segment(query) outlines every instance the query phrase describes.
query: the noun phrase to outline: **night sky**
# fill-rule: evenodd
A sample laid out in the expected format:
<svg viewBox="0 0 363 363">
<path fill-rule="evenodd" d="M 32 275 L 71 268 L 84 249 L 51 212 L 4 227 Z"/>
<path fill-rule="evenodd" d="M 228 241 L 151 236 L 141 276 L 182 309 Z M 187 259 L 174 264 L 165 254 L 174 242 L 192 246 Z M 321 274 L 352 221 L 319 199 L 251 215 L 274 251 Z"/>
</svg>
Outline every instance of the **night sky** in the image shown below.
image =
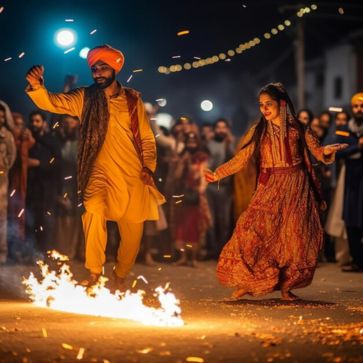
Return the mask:
<svg viewBox="0 0 363 363">
<path fill-rule="evenodd" d="M 24 92 L 26 71 L 32 64 L 44 64 L 47 89 L 54 92 L 62 90 L 66 73 L 78 75 L 77 86 L 89 85 L 92 81 L 86 61 L 77 55 L 82 46 L 91 47 L 106 43 L 123 51 L 126 58 L 125 66 L 118 77 L 123 84 L 141 91 L 145 101 L 151 101 L 163 97 L 169 102 L 163 110 L 175 116 L 190 115 L 198 122 L 211 121 L 220 116 L 225 116 L 233 120 L 235 130 L 240 133 L 250 120 L 251 113 L 245 110 L 257 104 L 256 95 L 258 88 L 270 81 L 281 81 L 291 86 L 295 83 L 293 43 L 296 35 L 296 6 L 318 4 L 318 10 L 303 17 L 306 40 L 306 58 L 310 59 L 320 54 L 325 47 L 341 41 L 352 31 L 363 28 L 363 6 L 360 1 L 319 1 L 315 2 L 250 0 L 168 1 L 139 1 L 82 0 L 64 1 L 44 0 L 10 1 L 0 0 L 0 6 L 5 7 L 0 16 L 0 98 L 9 104 L 13 111 L 19 111 L 27 114 L 33 107 Z M 193 57 L 209 57 L 235 48 L 240 44 L 255 37 L 261 37 L 261 44 L 235 57 L 229 62 L 222 61 L 205 67 L 168 75 L 160 74 L 157 70 L 159 65 L 169 65 L 194 61 Z M 77 33 L 76 50 L 67 54 L 54 43 L 54 35 L 57 30 L 64 27 L 73 28 Z M 286 19 L 292 20 L 292 25 L 268 41 L 262 35 Z M 209 113 L 202 112 L 199 105 L 204 98 L 214 101 L 215 109 Z M 190 30 L 190 35 L 178 37 L 177 32 L 184 29 Z M 134 74 L 130 82 L 126 83 L 133 70 L 140 68 L 144 71 Z M 342 16 L 338 11 L 339 6 L 345 10 Z M 74 23 L 66 23 L 64 19 L 74 19 Z M 18 55 L 24 51 L 26 55 L 19 60 Z M 14 57 L 9 62 L 3 62 L 7 57 Z M 98 29 L 94 35 L 88 34 L 94 29 Z M 171 59 L 179 54 L 181 59 Z"/>
</svg>

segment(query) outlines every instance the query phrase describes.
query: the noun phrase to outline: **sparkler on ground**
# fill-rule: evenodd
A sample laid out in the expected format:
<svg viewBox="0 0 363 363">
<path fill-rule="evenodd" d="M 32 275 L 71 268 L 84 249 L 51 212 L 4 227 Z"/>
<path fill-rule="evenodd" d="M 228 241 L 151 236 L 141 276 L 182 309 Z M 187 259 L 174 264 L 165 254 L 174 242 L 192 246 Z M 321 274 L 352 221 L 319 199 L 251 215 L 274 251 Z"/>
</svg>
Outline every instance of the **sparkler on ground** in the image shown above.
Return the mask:
<svg viewBox="0 0 363 363">
<path fill-rule="evenodd" d="M 135 293 L 130 292 L 129 290 L 124 293 L 117 291 L 114 295 L 105 286 L 107 278 L 101 278 L 99 283 L 93 287 L 91 295 L 87 293 L 87 288 L 78 284 L 74 277 L 67 262 L 69 257 L 60 254 L 55 251 L 50 251 L 49 256 L 52 260 L 57 262 L 59 267 L 58 271 L 50 269 L 49 265 L 42 261 L 37 262 L 43 279 L 38 280 L 32 272 L 28 278 L 24 278 L 23 283 L 26 287 L 26 292 L 36 306 L 74 313 L 133 320 L 146 325 L 163 326 L 168 326 L 172 327 L 184 325 L 181 315 L 180 301 L 168 290 L 168 284 L 163 288 L 160 286 L 156 288 L 154 296 L 157 297 L 160 304 L 159 308 L 150 307 L 143 304 L 143 298 L 146 291 L 139 290 Z M 140 276 L 139 279 L 146 281 L 144 277 Z"/>
</svg>

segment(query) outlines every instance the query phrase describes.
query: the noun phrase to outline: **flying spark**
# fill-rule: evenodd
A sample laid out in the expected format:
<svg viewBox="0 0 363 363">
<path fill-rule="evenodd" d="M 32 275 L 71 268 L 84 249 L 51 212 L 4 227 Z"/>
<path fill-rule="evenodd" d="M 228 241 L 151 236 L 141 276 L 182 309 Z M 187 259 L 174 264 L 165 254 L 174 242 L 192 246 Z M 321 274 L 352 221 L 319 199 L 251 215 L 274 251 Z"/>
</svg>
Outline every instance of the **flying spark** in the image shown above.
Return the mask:
<svg viewBox="0 0 363 363">
<path fill-rule="evenodd" d="M 179 31 L 177 34 L 177 36 L 182 36 L 187 35 L 191 32 L 188 30 L 181 30 L 183 31 Z"/>
<path fill-rule="evenodd" d="M 75 47 L 73 47 L 69 49 L 65 51 L 64 50 L 64 54 L 67 54 L 75 50 Z"/>
</svg>

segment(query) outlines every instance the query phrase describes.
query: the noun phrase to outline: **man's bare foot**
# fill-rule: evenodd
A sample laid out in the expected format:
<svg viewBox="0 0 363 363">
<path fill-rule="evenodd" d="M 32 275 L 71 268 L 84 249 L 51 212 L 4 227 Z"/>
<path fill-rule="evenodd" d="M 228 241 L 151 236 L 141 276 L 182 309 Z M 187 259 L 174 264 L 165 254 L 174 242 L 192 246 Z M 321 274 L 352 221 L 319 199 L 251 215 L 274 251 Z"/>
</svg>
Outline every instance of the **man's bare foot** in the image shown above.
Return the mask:
<svg viewBox="0 0 363 363">
<path fill-rule="evenodd" d="M 80 284 L 80 285 L 84 286 L 88 288 L 90 288 L 94 286 L 99 282 L 99 277 L 100 279 L 101 274 L 93 273 L 91 272 L 88 277 L 87 279 L 81 281 Z"/>
<path fill-rule="evenodd" d="M 148 252 L 145 256 L 145 260 L 144 261 L 145 265 L 150 266 L 156 266 L 156 262 L 153 259 L 151 254 L 149 253 Z"/>
<path fill-rule="evenodd" d="M 247 293 L 246 289 L 242 288 L 238 288 L 232 293 L 231 298 L 234 299 L 239 299 L 243 296 L 247 294 Z"/>
<path fill-rule="evenodd" d="M 127 288 L 126 283 L 125 284 L 126 279 L 118 276 L 113 269 L 109 282 L 109 289 L 111 293 L 115 293 L 117 290 L 121 292 L 125 292 Z"/>
<path fill-rule="evenodd" d="M 86 287 L 86 291 L 89 296 L 94 296 L 95 294 L 95 288 L 100 282 L 100 280 L 101 274 L 93 273 L 91 272 L 88 277 L 88 278 L 80 282 L 80 285 Z"/>
<path fill-rule="evenodd" d="M 300 298 L 296 295 L 292 293 L 292 292 L 288 290 L 289 291 L 281 291 L 281 299 L 285 301 L 293 301 L 300 300 Z"/>
</svg>

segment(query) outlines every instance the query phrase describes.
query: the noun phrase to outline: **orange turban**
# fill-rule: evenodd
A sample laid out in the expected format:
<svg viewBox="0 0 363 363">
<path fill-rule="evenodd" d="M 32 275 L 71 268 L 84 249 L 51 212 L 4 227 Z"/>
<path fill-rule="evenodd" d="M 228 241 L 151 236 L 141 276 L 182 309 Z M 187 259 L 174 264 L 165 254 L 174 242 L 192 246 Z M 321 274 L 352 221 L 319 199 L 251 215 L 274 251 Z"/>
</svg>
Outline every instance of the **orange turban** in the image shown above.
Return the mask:
<svg viewBox="0 0 363 363">
<path fill-rule="evenodd" d="M 358 101 L 363 101 L 363 93 L 361 92 L 359 93 L 357 93 L 352 96 L 351 103 L 353 104 L 357 102 Z"/>
<path fill-rule="evenodd" d="M 101 45 L 103 46 L 98 46 L 94 48 L 89 51 L 87 57 L 87 62 L 91 68 L 97 61 L 102 61 L 114 69 L 116 73 L 119 73 L 122 68 L 124 64 L 124 56 L 122 52 L 116 49 L 115 49 L 108 45 Z"/>
</svg>

